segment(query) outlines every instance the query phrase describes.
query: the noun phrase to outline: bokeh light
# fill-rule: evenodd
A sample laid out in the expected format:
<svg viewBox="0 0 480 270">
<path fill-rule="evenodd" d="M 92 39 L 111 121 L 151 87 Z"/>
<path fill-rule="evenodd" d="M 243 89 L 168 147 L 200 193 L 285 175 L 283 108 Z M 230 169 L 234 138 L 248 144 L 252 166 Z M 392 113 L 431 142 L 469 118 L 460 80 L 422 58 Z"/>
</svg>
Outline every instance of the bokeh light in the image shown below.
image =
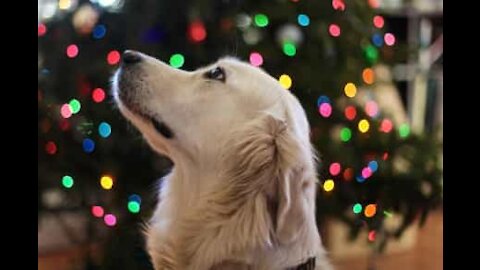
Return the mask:
<svg viewBox="0 0 480 270">
<path fill-rule="evenodd" d="M 45 150 L 48 154 L 53 155 L 57 152 L 57 145 L 52 141 L 48 141 L 45 145 Z"/>
<path fill-rule="evenodd" d="M 377 47 L 382 47 L 383 45 L 384 39 L 383 41 L 383 36 L 380 34 L 377 33 L 372 36 L 372 43 Z"/>
<path fill-rule="evenodd" d="M 283 45 L 283 51 L 285 55 L 292 57 L 296 55 L 296 47 L 293 43 L 289 42 L 285 42 Z"/>
<path fill-rule="evenodd" d="M 269 24 L 269 20 L 267 16 L 264 14 L 259 13 L 254 16 L 254 21 L 256 25 L 256 26 L 261 27 L 265 27 Z"/>
<path fill-rule="evenodd" d="M 257 52 L 252 52 L 249 57 L 249 61 L 251 65 L 258 67 L 262 65 L 263 63 L 263 58 L 261 54 Z"/>
<path fill-rule="evenodd" d="M 382 16 L 378 15 L 377 15 L 373 17 L 373 23 L 375 27 L 380 29 L 381 28 L 384 26 L 384 18 Z"/>
<path fill-rule="evenodd" d="M 72 4 L 72 1 L 70 0 L 59 0 L 58 3 L 58 8 L 61 10 L 66 10 L 70 8 Z"/>
<path fill-rule="evenodd" d="M 202 21 L 196 20 L 198 21 L 194 21 L 189 25 L 188 30 L 188 38 L 194 43 L 199 43 L 205 40 L 207 36 L 207 32 L 205 27 Z"/>
<path fill-rule="evenodd" d="M 68 189 L 73 187 L 74 183 L 74 179 L 70 176 L 68 175 L 66 175 L 62 177 L 62 185 L 66 188 Z"/>
<path fill-rule="evenodd" d="M 288 89 L 292 86 L 292 80 L 290 76 L 286 74 L 282 74 L 279 78 L 279 82 L 283 88 Z"/>
<path fill-rule="evenodd" d="M 340 26 L 339 26 L 336 24 L 330 24 L 329 28 L 328 30 L 331 36 L 336 37 L 340 36 L 341 34 L 341 30 Z"/>
<path fill-rule="evenodd" d="M 362 212 L 363 208 L 361 204 L 359 203 L 357 203 L 353 205 L 352 209 L 355 214 L 358 214 Z"/>
<path fill-rule="evenodd" d="M 370 125 L 368 121 L 369 120 L 363 119 L 361 120 L 360 120 L 358 124 L 358 128 L 360 132 L 364 133 L 368 132 L 368 131 L 370 127 Z"/>
<path fill-rule="evenodd" d="M 93 207 L 92 205 L 91 212 L 93 216 L 98 218 L 103 217 L 104 213 L 104 211 L 103 207 L 95 205 Z"/>
<path fill-rule="evenodd" d="M 345 108 L 344 113 L 346 118 L 351 121 L 355 119 L 357 112 L 355 107 L 350 105 Z"/>
<path fill-rule="evenodd" d="M 83 150 L 87 153 L 92 153 L 94 151 L 95 147 L 95 142 L 91 139 L 88 138 L 84 139 L 82 144 Z"/>
<path fill-rule="evenodd" d="M 102 102 L 105 98 L 105 91 L 101 88 L 97 88 L 92 91 L 92 98 L 94 101 L 94 102 L 98 103 Z"/>
<path fill-rule="evenodd" d="M 351 181 L 353 178 L 354 172 L 352 168 L 347 168 L 343 173 L 343 178 L 347 181 Z"/>
<path fill-rule="evenodd" d="M 359 175 L 356 177 L 356 181 L 359 183 L 363 183 L 365 180 L 365 178 L 363 176 Z"/>
<path fill-rule="evenodd" d="M 134 201 L 140 204 L 141 204 L 141 198 L 140 196 L 136 194 L 133 194 L 128 197 L 128 201 Z"/>
<path fill-rule="evenodd" d="M 97 24 L 93 30 L 92 35 L 95 39 L 100 39 L 104 37 L 106 33 L 106 29 L 105 25 L 101 24 L 98 25 Z"/>
<path fill-rule="evenodd" d="M 102 176 L 100 180 L 100 184 L 103 189 L 108 190 L 112 189 L 113 185 L 113 180 L 111 176 L 105 175 L 103 176 Z"/>
<path fill-rule="evenodd" d="M 341 170 L 341 166 L 340 163 L 336 162 L 335 162 L 331 164 L 330 163 L 329 171 L 332 176 L 335 176 L 339 174 Z"/>
<path fill-rule="evenodd" d="M 107 63 L 110 65 L 117 65 L 115 64 L 119 63 L 121 55 L 120 54 L 117 50 L 111 50 L 107 55 Z"/>
<path fill-rule="evenodd" d="M 383 119 L 380 125 L 380 131 L 386 133 L 388 133 L 392 131 L 393 127 L 393 122 L 389 119 Z"/>
<path fill-rule="evenodd" d="M 117 219 L 115 215 L 111 214 L 108 214 L 104 216 L 104 221 L 106 225 L 111 227 L 116 225 L 117 221 Z"/>
<path fill-rule="evenodd" d="M 181 68 L 184 64 L 185 60 L 183 55 L 179 53 L 176 53 L 171 56 L 169 60 L 170 65 L 175 68 Z"/>
<path fill-rule="evenodd" d="M 373 160 L 368 163 L 368 167 L 373 171 L 371 172 L 376 172 L 378 169 L 378 162 L 374 160 Z"/>
<path fill-rule="evenodd" d="M 389 46 L 393 46 L 395 43 L 395 36 L 391 33 L 386 33 L 384 36 L 384 40 L 386 45 Z"/>
<path fill-rule="evenodd" d="M 66 53 L 69 58 L 73 58 L 77 56 L 79 52 L 79 50 L 78 46 L 74 44 L 69 44 L 71 45 L 67 46 Z"/>
<path fill-rule="evenodd" d="M 350 129 L 346 127 L 345 127 L 343 128 L 342 128 L 340 133 L 340 137 L 343 142 L 347 142 L 351 139 L 352 135 L 352 133 Z"/>
<path fill-rule="evenodd" d="M 370 242 L 374 242 L 376 238 L 376 232 L 375 230 L 371 230 L 368 234 L 368 239 Z"/>
<path fill-rule="evenodd" d="M 410 132 L 410 128 L 408 124 L 404 123 L 405 124 L 400 125 L 399 129 L 399 133 L 400 137 L 404 138 L 409 136 Z"/>
<path fill-rule="evenodd" d="M 332 6 L 334 10 L 337 10 L 344 11 L 346 7 L 344 1 L 345 0 L 332 0 Z"/>
<path fill-rule="evenodd" d="M 310 19 L 308 15 L 304 14 L 299 14 L 297 17 L 298 24 L 305 27 L 309 25 L 310 23 Z"/>
<path fill-rule="evenodd" d="M 334 188 L 334 181 L 331 179 L 329 179 L 324 182 L 323 187 L 326 192 L 329 192 L 333 190 Z"/>
<path fill-rule="evenodd" d="M 38 35 L 39 37 L 44 36 L 47 32 L 47 28 L 45 24 L 41 23 L 39 23 L 38 26 Z"/>
<path fill-rule="evenodd" d="M 69 102 L 69 104 L 71 111 L 72 114 L 76 114 L 80 111 L 81 107 L 81 103 L 76 99 L 71 99 Z"/>
<path fill-rule="evenodd" d="M 326 96 L 325 95 L 321 95 L 318 99 L 317 102 L 317 106 L 318 108 L 321 104 L 326 103 L 331 103 L 329 98 Z"/>
<path fill-rule="evenodd" d="M 373 9 L 379 8 L 380 5 L 379 0 L 368 0 L 368 2 L 370 6 L 370 7 L 375 8 Z"/>
<path fill-rule="evenodd" d="M 365 49 L 365 54 L 367 61 L 371 64 L 373 64 L 377 62 L 379 55 L 378 50 L 372 45 L 368 45 Z"/>
<path fill-rule="evenodd" d="M 349 83 L 346 84 L 344 88 L 344 92 L 346 96 L 351 98 L 355 97 L 356 93 L 357 93 L 357 89 L 354 83 L 349 82 Z"/>
<path fill-rule="evenodd" d="M 376 204 L 370 204 L 366 206 L 364 211 L 364 215 L 369 218 L 373 217 L 374 216 L 375 216 L 377 209 L 377 208 Z"/>
<path fill-rule="evenodd" d="M 332 106 L 328 103 L 322 103 L 319 107 L 319 112 L 322 117 L 326 118 L 330 117 L 330 116 L 332 112 Z"/>
<path fill-rule="evenodd" d="M 134 201 L 129 201 L 127 205 L 128 210 L 132 213 L 138 213 L 140 210 L 140 204 L 138 202 Z"/>
<path fill-rule="evenodd" d="M 377 103 L 375 101 L 371 100 L 367 102 L 365 106 L 365 111 L 368 116 L 373 117 L 377 116 L 378 112 L 379 112 Z"/>
<path fill-rule="evenodd" d="M 369 178 L 373 173 L 371 168 L 367 167 L 364 167 L 362 170 L 362 177 L 365 179 Z"/>
<path fill-rule="evenodd" d="M 61 106 L 60 113 L 63 118 L 70 118 L 72 115 L 72 110 L 70 105 L 68 104 L 64 104 Z"/>
<path fill-rule="evenodd" d="M 98 131 L 100 136 L 104 138 L 106 138 L 110 136 L 111 132 L 111 126 L 107 122 L 103 122 L 99 124 Z"/>
<path fill-rule="evenodd" d="M 389 156 L 388 152 L 385 152 L 382 157 L 383 160 L 387 160 Z"/>
<path fill-rule="evenodd" d="M 369 68 L 365 68 L 362 73 L 362 78 L 365 83 L 369 85 L 373 84 L 374 82 L 374 73 L 373 69 Z"/>
</svg>

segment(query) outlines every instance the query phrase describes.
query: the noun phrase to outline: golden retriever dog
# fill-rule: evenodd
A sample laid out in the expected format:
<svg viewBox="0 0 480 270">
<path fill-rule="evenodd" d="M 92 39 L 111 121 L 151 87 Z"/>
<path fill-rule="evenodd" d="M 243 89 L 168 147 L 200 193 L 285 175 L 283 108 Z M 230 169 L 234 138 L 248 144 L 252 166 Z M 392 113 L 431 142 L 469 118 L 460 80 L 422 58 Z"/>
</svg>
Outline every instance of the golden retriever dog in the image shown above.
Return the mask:
<svg viewBox="0 0 480 270">
<path fill-rule="evenodd" d="M 315 221 L 316 171 L 316 158 L 309 140 L 309 125 L 304 111 L 297 99 L 276 80 L 260 69 L 232 58 L 224 58 L 213 64 L 190 72 L 175 69 L 156 59 L 136 51 L 126 51 L 123 55 L 121 66 L 113 77 L 113 90 L 115 99 L 122 114 L 141 132 L 148 143 L 154 150 L 172 160 L 174 166 L 171 173 L 163 179 L 157 207 L 146 229 L 147 249 L 156 270 L 165 269 L 189 269 L 198 270 L 221 269 L 323 269 L 331 269 Z"/>
</svg>

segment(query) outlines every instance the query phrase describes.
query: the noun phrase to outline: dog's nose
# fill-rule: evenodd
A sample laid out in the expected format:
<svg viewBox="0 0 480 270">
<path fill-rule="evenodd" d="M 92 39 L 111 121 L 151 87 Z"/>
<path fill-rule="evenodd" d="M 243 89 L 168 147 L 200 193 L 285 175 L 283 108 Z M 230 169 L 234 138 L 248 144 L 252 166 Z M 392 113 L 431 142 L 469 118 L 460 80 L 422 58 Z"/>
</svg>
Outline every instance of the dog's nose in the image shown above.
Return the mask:
<svg viewBox="0 0 480 270">
<path fill-rule="evenodd" d="M 142 60 L 142 56 L 137 52 L 130 50 L 126 50 L 123 54 L 122 58 L 124 64 L 134 64 L 139 62 Z"/>
</svg>

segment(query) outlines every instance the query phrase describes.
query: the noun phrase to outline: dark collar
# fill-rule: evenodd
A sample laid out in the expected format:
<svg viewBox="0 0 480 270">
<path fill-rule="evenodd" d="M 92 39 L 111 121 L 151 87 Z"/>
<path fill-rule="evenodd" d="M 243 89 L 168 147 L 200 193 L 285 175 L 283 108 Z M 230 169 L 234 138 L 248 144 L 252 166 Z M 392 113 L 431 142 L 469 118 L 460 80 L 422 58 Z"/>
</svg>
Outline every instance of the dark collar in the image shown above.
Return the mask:
<svg viewBox="0 0 480 270">
<path fill-rule="evenodd" d="M 315 268 L 315 257 L 310 257 L 312 258 L 307 259 L 307 261 L 299 265 L 287 268 L 286 270 L 314 270 Z"/>
</svg>

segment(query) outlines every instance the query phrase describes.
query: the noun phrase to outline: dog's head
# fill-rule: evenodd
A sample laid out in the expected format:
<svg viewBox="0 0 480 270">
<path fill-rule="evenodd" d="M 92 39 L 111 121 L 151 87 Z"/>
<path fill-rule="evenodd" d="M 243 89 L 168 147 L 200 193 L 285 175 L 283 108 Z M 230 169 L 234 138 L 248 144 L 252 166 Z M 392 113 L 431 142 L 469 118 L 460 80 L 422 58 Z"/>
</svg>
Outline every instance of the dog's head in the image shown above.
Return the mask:
<svg viewBox="0 0 480 270">
<path fill-rule="evenodd" d="M 309 140 L 309 128 L 305 113 L 297 99 L 280 85 L 277 80 L 258 68 L 232 58 L 224 58 L 211 65 L 189 72 L 175 69 L 160 61 L 138 52 L 128 51 L 123 54 L 122 64 L 113 79 L 114 96 L 122 113 L 140 130 L 153 149 L 170 158 L 176 166 L 187 161 L 191 164 L 200 164 L 200 168 L 208 169 L 210 165 L 224 167 L 241 178 L 255 177 L 261 170 L 270 172 L 272 177 L 277 179 L 276 185 L 257 187 L 265 190 L 265 194 L 278 202 L 274 223 L 281 227 L 286 238 L 295 234 L 296 224 L 303 221 L 303 213 L 312 207 L 313 187 L 308 190 L 308 203 L 304 203 L 305 198 L 300 195 L 307 187 L 312 187 L 315 177 L 313 155 Z M 294 220 L 287 222 L 286 218 L 291 214 L 296 215 Z M 236 183 L 241 186 L 248 185 L 255 189 L 254 184 L 244 183 Z"/>
</svg>

